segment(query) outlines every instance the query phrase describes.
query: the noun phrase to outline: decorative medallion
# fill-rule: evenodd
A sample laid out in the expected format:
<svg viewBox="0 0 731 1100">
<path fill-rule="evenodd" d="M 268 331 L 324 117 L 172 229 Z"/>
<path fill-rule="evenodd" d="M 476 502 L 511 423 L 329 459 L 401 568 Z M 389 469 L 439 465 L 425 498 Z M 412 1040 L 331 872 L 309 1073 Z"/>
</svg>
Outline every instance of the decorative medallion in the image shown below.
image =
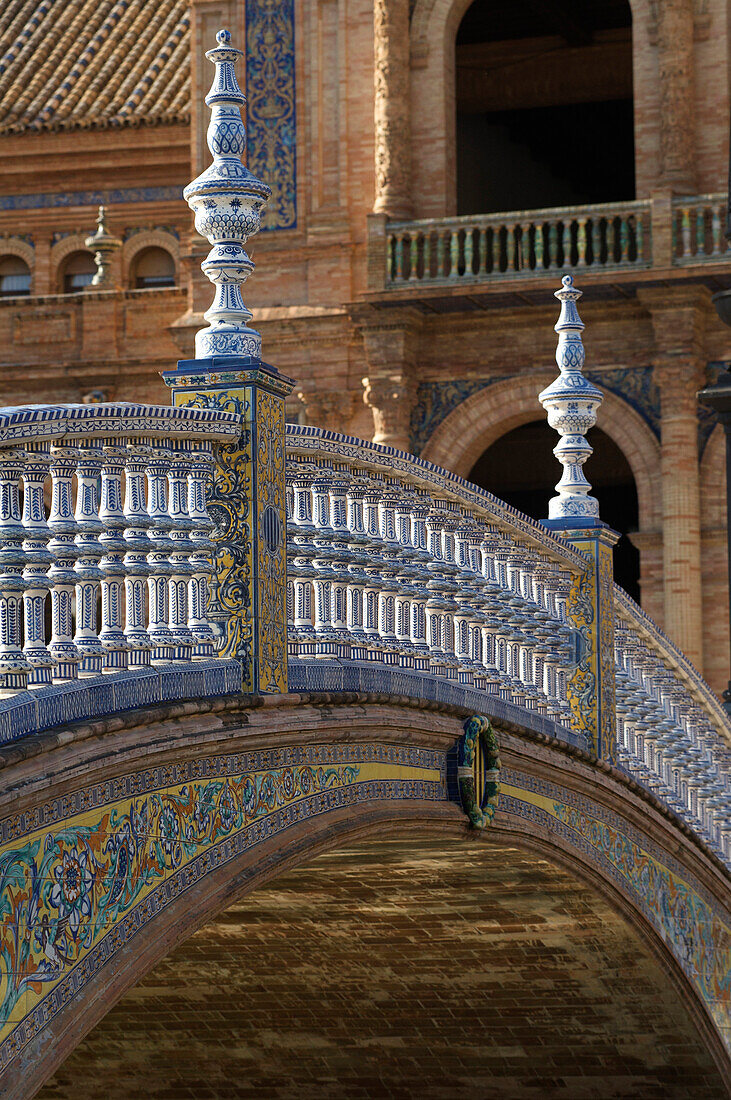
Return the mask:
<svg viewBox="0 0 731 1100">
<path fill-rule="evenodd" d="M 464 734 L 459 745 L 458 768 L 459 791 L 463 808 L 474 828 L 483 829 L 491 822 L 497 809 L 500 787 L 499 780 L 500 766 L 499 747 L 496 735 L 488 718 L 480 715 L 474 715 L 464 723 Z"/>
</svg>

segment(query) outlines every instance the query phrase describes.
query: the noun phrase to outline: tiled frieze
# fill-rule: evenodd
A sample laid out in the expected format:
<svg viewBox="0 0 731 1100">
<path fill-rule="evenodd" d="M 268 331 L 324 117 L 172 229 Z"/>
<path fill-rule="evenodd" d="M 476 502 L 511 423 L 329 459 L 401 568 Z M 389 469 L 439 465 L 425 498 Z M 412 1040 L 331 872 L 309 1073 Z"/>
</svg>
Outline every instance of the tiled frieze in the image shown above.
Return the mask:
<svg viewBox="0 0 731 1100">
<path fill-rule="evenodd" d="M 205 757 L 142 770 L 74 792 L 47 805 L 40 828 L 31 818 L 14 816 L 0 823 L 0 834 L 7 839 L 0 851 L 1 902 L 0 907 L 0 1068 L 4 1068 L 72 996 L 83 996 L 83 986 L 161 911 L 206 875 L 241 856 L 245 851 L 302 821 L 345 807 L 376 800 L 444 801 L 447 797 L 445 753 L 421 748 L 372 743 L 361 745 L 313 745 Z"/>
</svg>

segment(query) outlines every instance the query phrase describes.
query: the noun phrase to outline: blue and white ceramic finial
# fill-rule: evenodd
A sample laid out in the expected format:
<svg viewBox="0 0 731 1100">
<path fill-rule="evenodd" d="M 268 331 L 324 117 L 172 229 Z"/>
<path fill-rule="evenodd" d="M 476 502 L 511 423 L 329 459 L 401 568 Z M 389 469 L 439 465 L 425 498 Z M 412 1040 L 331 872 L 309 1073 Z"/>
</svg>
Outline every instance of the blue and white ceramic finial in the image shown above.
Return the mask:
<svg viewBox="0 0 731 1100">
<path fill-rule="evenodd" d="M 234 67 L 242 52 L 230 45 L 231 35 L 226 29 L 217 33 L 218 46 L 205 54 L 215 65 L 214 81 L 204 102 L 211 107 L 211 118 L 207 133 L 207 141 L 214 163 L 184 189 L 183 195 L 194 213 L 196 230 L 210 242 L 213 247 L 200 267 L 216 288 L 213 304 L 204 315 L 210 326 L 196 333 L 195 352 L 197 359 L 213 357 L 261 357 L 261 336 L 247 325 L 252 315 L 243 302 L 241 286 L 255 266 L 242 245 L 260 229 L 260 212 L 271 194 L 270 188 L 250 173 L 240 160 L 246 145 L 246 132 L 239 108 L 246 102 L 237 82 Z"/>
<path fill-rule="evenodd" d="M 583 293 L 574 287 L 572 275 L 563 275 L 561 288 L 554 295 L 561 303 L 561 311 L 555 330 L 559 335 L 556 357 L 561 376 L 539 394 L 539 400 L 548 413 L 548 422 L 562 437 L 553 452 L 564 467 L 562 477 L 555 487 L 558 493 L 549 503 L 549 520 L 575 520 L 579 526 L 582 520 L 599 518 L 598 500 L 588 494 L 592 487 L 584 475 L 583 465 L 593 450 L 585 437 L 587 432 L 596 422 L 596 413 L 603 400 L 603 393 L 583 375 L 584 351 L 581 333 L 584 327 L 579 315 L 576 303 Z"/>
</svg>

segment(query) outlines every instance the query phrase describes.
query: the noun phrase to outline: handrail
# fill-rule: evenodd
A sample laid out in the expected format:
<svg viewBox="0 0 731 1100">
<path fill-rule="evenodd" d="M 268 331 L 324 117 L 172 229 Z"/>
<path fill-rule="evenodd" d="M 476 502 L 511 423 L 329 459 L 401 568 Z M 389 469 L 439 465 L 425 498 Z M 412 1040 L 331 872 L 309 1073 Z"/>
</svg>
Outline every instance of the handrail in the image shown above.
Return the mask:
<svg viewBox="0 0 731 1100">
<path fill-rule="evenodd" d="M 468 215 L 458 215 L 435 219 L 431 218 L 408 220 L 388 220 L 388 227 L 392 230 L 404 230 L 412 228 L 425 229 L 436 225 L 448 227 L 465 228 L 478 222 L 482 224 L 489 223 L 501 224 L 509 220 L 521 221 L 528 218 L 536 220 L 560 219 L 562 216 L 574 218 L 580 215 L 600 215 L 608 212 L 616 214 L 645 212 L 650 206 L 650 200 L 629 200 L 625 202 L 590 204 L 578 206 L 569 205 L 561 207 L 533 208 Z"/>
</svg>

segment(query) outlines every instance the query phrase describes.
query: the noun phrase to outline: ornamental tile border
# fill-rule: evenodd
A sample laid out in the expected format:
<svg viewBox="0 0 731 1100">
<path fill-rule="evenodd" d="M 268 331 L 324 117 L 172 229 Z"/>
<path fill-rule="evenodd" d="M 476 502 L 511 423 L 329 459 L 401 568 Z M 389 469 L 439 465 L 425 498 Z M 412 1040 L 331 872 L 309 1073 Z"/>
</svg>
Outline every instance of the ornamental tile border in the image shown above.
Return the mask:
<svg viewBox="0 0 731 1100">
<path fill-rule="evenodd" d="M 447 801 L 446 752 L 377 742 L 361 745 L 313 745 L 219 755 L 141 770 L 82 789 L 25 814 L 0 821 L 5 848 L 0 853 L 0 878 L 4 885 L 0 910 L 2 1005 L 0 1009 L 6 1037 L 0 1048 L 0 1067 L 4 1068 L 101 967 L 152 918 L 209 872 L 294 824 L 344 806 L 382 799 Z"/>
<path fill-rule="evenodd" d="M 560 786 L 506 767 L 501 774 L 501 809 L 507 813 L 542 826 L 585 854 L 590 863 L 632 898 L 663 940 L 701 997 L 728 1047 L 731 1021 L 731 916 L 672 855 L 657 846 L 616 814 Z M 554 803 L 550 809 L 531 801 L 530 794 Z M 525 799 L 509 791 L 510 787 L 529 796 Z"/>
<path fill-rule="evenodd" d="M 21 195 L 10 195 L 0 196 L 0 211 L 7 211 L 65 207 L 111 205 L 178 200 L 182 201 L 182 188 L 175 186 L 163 186 L 160 187 L 110 189 L 70 192 L 36 193 Z"/>
</svg>

